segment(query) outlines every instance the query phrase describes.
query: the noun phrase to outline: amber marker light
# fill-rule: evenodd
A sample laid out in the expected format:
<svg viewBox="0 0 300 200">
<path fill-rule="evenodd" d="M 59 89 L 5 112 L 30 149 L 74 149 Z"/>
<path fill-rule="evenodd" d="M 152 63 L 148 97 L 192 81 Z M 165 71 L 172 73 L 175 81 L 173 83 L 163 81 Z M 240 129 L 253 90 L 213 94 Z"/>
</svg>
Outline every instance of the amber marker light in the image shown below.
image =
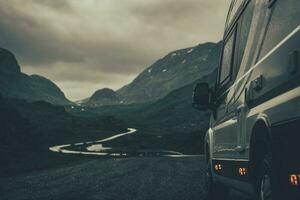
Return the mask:
<svg viewBox="0 0 300 200">
<path fill-rule="evenodd" d="M 220 164 L 216 164 L 215 167 L 216 172 L 217 171 L 221 171 L 222 169 L 222 165 Z"/>
<path fill-rule="evenodd" d="M 239 173 L 241 176 L 245 176 L 247 173 L 247 168 L 239 168 Z"/>
<path fill-rule="evenodd" d="M 290 181 L 291 185 L 296 186 L 300 185 L 299 184 L 300 178 L 300 174 L 291 174 L 290 177 Z"/>
</svg>

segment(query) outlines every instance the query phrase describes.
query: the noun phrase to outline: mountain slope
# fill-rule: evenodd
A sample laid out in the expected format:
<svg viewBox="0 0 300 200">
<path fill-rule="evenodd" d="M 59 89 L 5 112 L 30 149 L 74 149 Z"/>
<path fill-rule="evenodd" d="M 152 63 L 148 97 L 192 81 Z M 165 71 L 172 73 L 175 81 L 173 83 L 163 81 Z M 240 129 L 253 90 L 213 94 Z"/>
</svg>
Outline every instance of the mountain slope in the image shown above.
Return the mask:
<svg viewBox="0 0 300 200">
<path fill-rule="evenodd" d="M 219 42 L 218 44 L 212 43 L 205 43 L 194 47 L 175 51 L 170 53 L 162 59 L 160 59 L 144 71 L 132 82 L 117 91 L 119 94 L 123 96 L 125 104 L 151 102 L 155 101 L 162 98 L 170 92 L 177 89 L 194 82 L 204 76 L 212 73 L 217 66 L 219 61 L 219 57 L 221 46 Z"/>
<path fill-rule="evenodd" d="M 214 70 L 213 72 L 190 84 L 178 89 L 173 91 L 167 95 L 163 98 L 150 105 L 144 110 L 143 115 L 143 120 L 141 120 L 141 128 L 156 130 L 159 132 L 165 130 L 164 132 L 172 132 L 187 133 L 200 130 L 206 130 L 208 123 L 210 114 L 207 112 L 198 111 L 192 107 L 192 97 L 193 91 L 197 83 L 202 82 L 208 82 L 212 87 L 215 82 L 217 73 L 217 70 Z M 144 124 L 143 122 L 148 122 Z"/>
<path fill-rule="evenodd" d="M 42 100 L 50 103 L 55 104 L 63 105 L 72 103 L 65 97 L 63 92 L 51 81 L 43 77 L 37 75 L 33 75 L 29 76 L 21 72 L 20 67 L 15 57 L 12 53 L 7 50 L 0 48 L 0 92 L 4 98 L 15 98 L 24 99 L 28 101 L 37 101 Z"/>
<path fill-rule="evenodd" d="M 216 80 L 217 70 L 216 68 L 213 72 L 187 85 L 173 91 L 168 94 L 163 98 L 151 103 L 134 104 L 126 105 L 122 105 L 104 106 L 96 108 L 86 108 L 88 112 L 95 112 L 101 115 L 111 115 L 126 121 L 130 126 L 135 127 L 143 133 L 164 134 L 170 134 L 181 133 L 187 134 L 196 131 L 202 130 L 202 132 L 207 129 L 210 114 L 207 112 L 202 112 L 197 110 L 192 107 L 192 95 L 196 84 L 200 82 L 208 82 L 212 87 Z"/>
<path fill-rule="evenodd" d="M 99 90 L 98 90 L 89 98 L 82 101 L 81 100 L 81 105 L 85 106 L 94 107 L 100 106 L 111 105 L 122 104 L 122 98 L 119 94 L 112 90 L 108 88 L 104 88 Z"/>
</svg>

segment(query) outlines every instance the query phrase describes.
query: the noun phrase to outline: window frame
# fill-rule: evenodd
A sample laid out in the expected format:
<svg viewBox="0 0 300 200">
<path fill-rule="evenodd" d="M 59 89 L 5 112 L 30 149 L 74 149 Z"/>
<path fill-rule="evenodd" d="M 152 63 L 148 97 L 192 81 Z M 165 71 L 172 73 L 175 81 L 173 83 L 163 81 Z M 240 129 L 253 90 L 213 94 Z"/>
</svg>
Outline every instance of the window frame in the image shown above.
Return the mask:
<svg viewBox="0 0 300 200">
<path fill-rule="evenodd" d="M 245 4 L 246 4 L 248 0 L 242 0 L 239 5 L 236 4 L 238 0 L 233 0 L 231 3 L 228 14 L 227 13 L 226 22 L 226 26 L 225 30 L 226 29 L 230 28 L 230 26 L 233 22 L 234 23 L 236 17 L 241 11 L 241 10 Z M 234 8 L 236 8 L 235 12 L 233 14 Z"/>
<path fill-rule="evenodd" d="M 222 90 L 228 86 L 228 85 L 232 80 L 233 71 L 235 62 L 234 61 L 236 49 L 236 44 L 238 28 L 238 24 L 236 24 L 229 33 L 226 38 L 223 44 L 222 53 L 221 57 L 220 58 L 220 64 L 218 76 L 218 80 L 217 84 L 218 86 L 218 90 Z M 231 37 L 235 37 L 233 39 L 233 46 L 231 54 L 230 63 L 230 71 L 228 76 L 221 82 L 221 76 L 223 65 L 224 50 L 227 43 L 231 38 Z"/>
<path fill-rule="evenodd" d="M 244 0 L 244 1 L 239 7 L 233 17 L 231 21 L 229 21 L 229 15 L 231 14 L 232 10 L 232 6 L 234 6 L 235 5 L 230 5 L 229 11 L 226 18 L 224 34 L 224 36 L 222 37 L 226 38 L 230 33 L 232 29 L 235 25 L 240 17 L 244 12 L 245 9 L 251 0 Z M 237 0 L 233 0 L 231 4 L 232 4 Z"/>
</svg>

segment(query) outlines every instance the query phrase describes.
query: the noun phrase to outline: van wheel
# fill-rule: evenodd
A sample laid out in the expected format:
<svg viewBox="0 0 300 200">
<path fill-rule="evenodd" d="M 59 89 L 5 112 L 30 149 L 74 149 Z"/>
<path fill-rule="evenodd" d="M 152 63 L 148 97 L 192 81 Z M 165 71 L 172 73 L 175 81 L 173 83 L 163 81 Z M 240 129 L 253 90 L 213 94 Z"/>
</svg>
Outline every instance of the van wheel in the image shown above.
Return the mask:
<svg viewBox="0 0 300 200">
<path fill-rule="evenodd" d="M 257 190 L 258 194 L 257 195 L 259 200 L 273 200 L 272 193 L 273 187 L 272 189 L 272 184 L 271 165 L 271 158 L 267 157 L 263 160 L 263 161 L 260 168 L 259 178 L 257 186 L 258 187 Z"/>
<path fill-rule="evenodd" d="M 219 199 L 225 200 L 229 200 L 229 192 L 228 188 L 224 185 L 220 183 L 216 182 L 214 182 L 212 177 L 210 169 L 210 165 L 208 164 L 206 176 L 206 187 L 207 185 L 206 191 L 207 193 L 206 200 L 221 200 Z"/>
</svg>

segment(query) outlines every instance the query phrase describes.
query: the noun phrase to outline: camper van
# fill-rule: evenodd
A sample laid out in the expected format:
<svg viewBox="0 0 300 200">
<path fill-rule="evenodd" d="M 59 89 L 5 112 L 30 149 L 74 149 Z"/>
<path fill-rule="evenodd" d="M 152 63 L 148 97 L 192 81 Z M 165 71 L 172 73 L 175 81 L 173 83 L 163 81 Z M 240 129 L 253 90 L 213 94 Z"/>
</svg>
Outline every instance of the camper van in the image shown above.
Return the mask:
<svg viewBox="0 0 300 200">
<path fill-rule="evenodd" d="M 300 186 L 300 42 L 300 0 L 233 0 L 230 7 L 226 22 L 223 40 L 223 45 L 216 84 L 212 86 L 207 83 L 200 83 L 196 85 L 193 97 L 193 106 L 199 110 L 211 112 L 210 124 L 205 139 L 205 149 L 209 190 L 209 198 L 221 200 L 228 198 L 229 191 L 238 190 L 247 198 L 263 200 L 299 200 Z"/>
</svg>

